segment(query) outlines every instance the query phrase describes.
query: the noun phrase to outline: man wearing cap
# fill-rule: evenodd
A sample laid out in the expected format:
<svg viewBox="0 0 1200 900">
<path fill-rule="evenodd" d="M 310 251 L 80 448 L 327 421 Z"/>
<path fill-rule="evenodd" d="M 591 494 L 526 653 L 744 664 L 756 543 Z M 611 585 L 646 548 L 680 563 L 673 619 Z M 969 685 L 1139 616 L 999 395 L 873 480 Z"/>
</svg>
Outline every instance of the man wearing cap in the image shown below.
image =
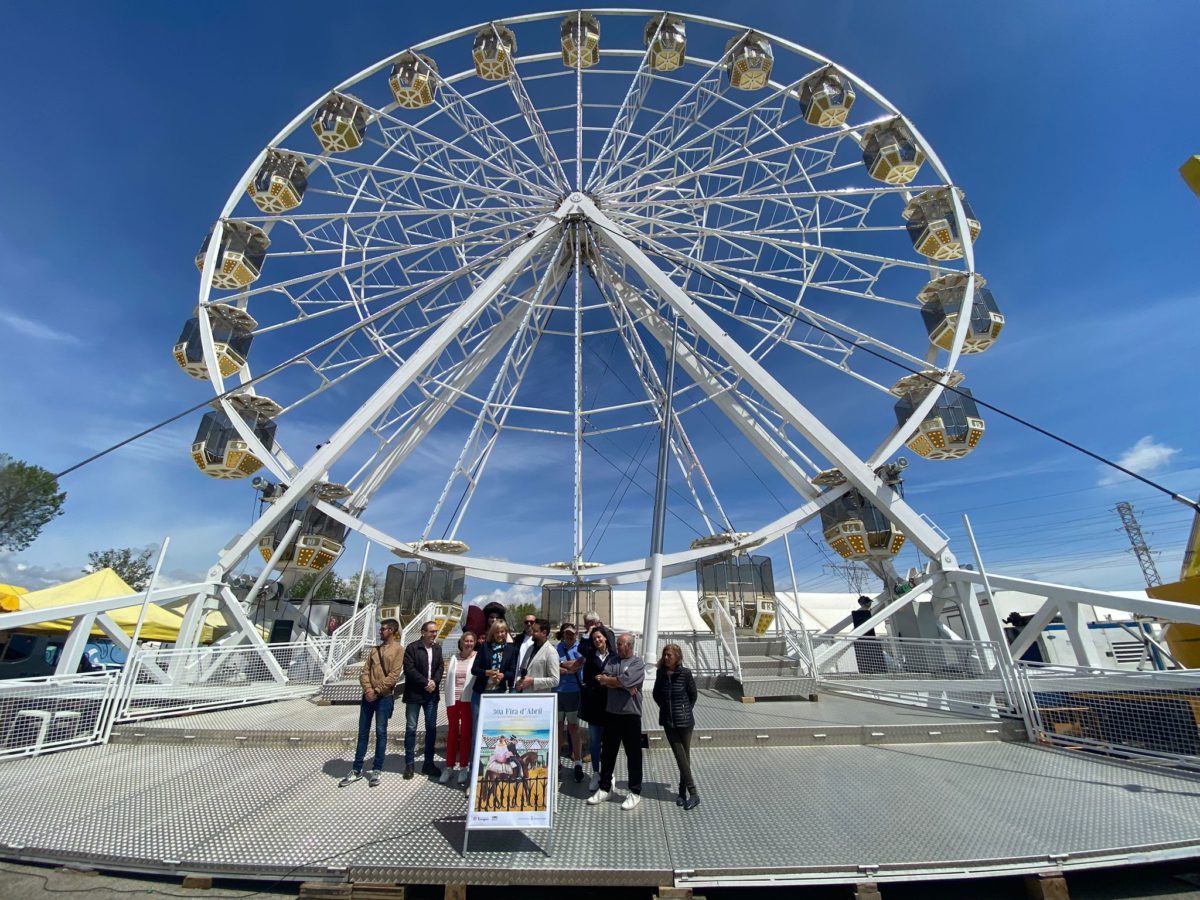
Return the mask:
<svg viewBox="0 0 1200 900">
<path fill-rule="evenodd" d="M 583 656 L 579 648 L 577 627 L 572 623 L 564 623 L 558 633 L 559 641 L 556 647 L 559 659 L 560 680 L 557 689 L 560 730 L 565 729 L 569 749 L 568 756 L 573 765 L 575 781 L 580 783 L 584 777 L 582 762 L 582 744 L 579 723 L 582 677 L 580 673 L 584 662 Z"/>
</svg>

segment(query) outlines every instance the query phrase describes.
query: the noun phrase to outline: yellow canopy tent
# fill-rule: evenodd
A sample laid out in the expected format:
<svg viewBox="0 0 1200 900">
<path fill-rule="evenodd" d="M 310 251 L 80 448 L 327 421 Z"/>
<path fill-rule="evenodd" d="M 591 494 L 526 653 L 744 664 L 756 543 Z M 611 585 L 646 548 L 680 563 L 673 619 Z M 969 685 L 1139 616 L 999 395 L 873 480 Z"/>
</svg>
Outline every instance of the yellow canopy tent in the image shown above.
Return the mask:
<svg viewBox="0 0 1200 900">
<path fill-rule="evenodd" d="M 136 593 L 112 570 L 107 568 L 65 583 L 41 590 L 17 594 L 18 610 L 51 609 L 86 601 L 118 597 Z M 140 637 L 149 640 L 172 642 L 177 640 L 183 614 L 152 604 L 148 606 Z M 128 635 L 132 635 L 138 618 L 141 604 L 137 604 L 112 610 L 108 614 Z M 28 631 L 65 633 L 71 628 L 72 619 L 65 618 L 44 622 L 22 629 Z M 213 641 L 213 628 L 225 625 L 225 618 L 220 614 L 215 612 L 208 615 L 200 639 L 205 643 Z M 92 636 L 104 637 L 104 633 L 98 628 L 93 628 Z M 0 629 L 4 628 L 4 614 L 0 611 Z M 6 603 L 1 608 L 5 611 L 11 611 Z"/>
<path fill-rule="evenodd" d="M 26 588 L 8 584 L 0 583 L 0 611 L 14 611 L 20 608 L 20 595 L 28 593 Z"/>
</svg>

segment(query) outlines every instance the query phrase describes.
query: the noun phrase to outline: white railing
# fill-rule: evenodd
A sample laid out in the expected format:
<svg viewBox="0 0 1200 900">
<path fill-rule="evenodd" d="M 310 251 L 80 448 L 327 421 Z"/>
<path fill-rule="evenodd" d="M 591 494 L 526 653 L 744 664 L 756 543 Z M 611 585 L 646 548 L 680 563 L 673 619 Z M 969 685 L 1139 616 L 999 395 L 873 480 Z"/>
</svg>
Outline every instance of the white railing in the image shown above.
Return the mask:
<svg viewBox="0 0 1200 900">
<path fill-rule="evenodd" d="M 818 635 L 812 638 L 823 688 L 880 700 L 951 711 L 1010 716 L 1019 716 L 1018 686 L 1013 672 L 1005 665 L 999 645 L 990 641 L 944 640 L 879 636 Z"/>
<path fill-rule="evenodd" d="M 327 670 L 326 681 L 331 681 L 340 677 L 347 664 L 356 659 L 375 633 L 377 614 L 376 607 L 372 604 L 367 604 L 352 617 L 336 629 L 331 637 L 327 658 Z"/>
<path fill-rule="evenodd" d="M 1047 664 L 1018 661 L 1017 676 L 1025 698 L 1035 739 L 1042 743 L 1127 758 L 1142 758 L 1173 761 L 1189 768 L 1200 768 L 1200 671 L 1143 672 Z"/>
<path fill-rule="evenodd" d="M 316 692 L 324 682 L 327 670 L 320 642 L 308 641 L 299 643 L 267 644 L 267 659 L 254 647 L 164 649 L 136 652 L 127 665 L 115 717 L 117 721 L 147 719 L 308 696 Z"/>
<path fill-rule="evenodd" d="M 103 743 L 107 740 L 109 725 L 120 679 L 120 670 L 105 670 L 97 672 L 6 680 L 0 681 L 0 758 L 27 756 Z"/>
<path fill-rule="evenodd" d="M 742 676 L 735 624 L 728 611 L 722 603 L 716 601 L 713 605 L 713 628 L 723 654 L 724 668 L 726 673 L 731 675 L 740 681 Z"/>
<path fill-rule="evenodd" d="M 797 614 L 777 599 L 775 607 L 777 617 L 786 645 L 787 656 L 798 661 L 803 674 L 820 679 L 813 661 L 813 648 L 810 635 Z"/>
</svg>

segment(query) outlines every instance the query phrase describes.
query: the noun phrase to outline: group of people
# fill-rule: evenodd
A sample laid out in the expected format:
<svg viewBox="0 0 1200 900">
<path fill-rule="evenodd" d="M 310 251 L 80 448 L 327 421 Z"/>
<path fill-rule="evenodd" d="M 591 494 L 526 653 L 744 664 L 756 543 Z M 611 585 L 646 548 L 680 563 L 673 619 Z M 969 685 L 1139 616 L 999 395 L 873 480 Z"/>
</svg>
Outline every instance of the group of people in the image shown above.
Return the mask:
<svg viewBox="0 0 1200 900">
<path fill-rule="evenodd" d="M 645 663 L 635 652 L 632 634 L 615 635 L 594 610 L 585 614 L 583 634 L 573 622 L 562 623 L 551 642 L 551 623 L 532 614 L 524 617 L 522 634 L 511 636 L 502 603 L 490 603 L 482 609 L 471 607 L 455 652 L 445 659 L 434 621 L 422 624 L 420 638 L 404 648 L 397 641 L 399 622 L 387 618 L 380 624 L 380 643 L 369 654 L 362 671 L 358 740 L 351 771 L 340 783 L 345 786 L 362 778 L 372 722 L 375 730 L 374 766 L 365 773 L 371 787 L 380 783 L 396 686 L 403 676 L 402 700 L 405 706 L 404 779 L 415 777 L 416 730 L 423 713 L 425 725 L 423 773 L 445 783 L 465 784 L 471 777 L 475 727 L 483 694 L 517 692 L 556 693 L 561 736 L 576 783 L 585 779 L 583 744 L 586 730 L 591 771 L 588 804 L 597 805 L 611 797 L 616 760 L 622 749 L 626 756 L 629 792 L 620 805 L 630 811 L 641 803 L 643 734 L 642 721 Z M 676 759 L 680 775 L 676 803 L 689 811 L 700 803 L 689 761 L 697 690 L 692 672 L 683 665 L 681 648 L 670 643 L 663 648 L 651 694 L 659 709 L 659 722 Z M 434 759 L 439 701 L 446 705 L 448 726 L 444 769 L 437 766 Z"/>
</svg>

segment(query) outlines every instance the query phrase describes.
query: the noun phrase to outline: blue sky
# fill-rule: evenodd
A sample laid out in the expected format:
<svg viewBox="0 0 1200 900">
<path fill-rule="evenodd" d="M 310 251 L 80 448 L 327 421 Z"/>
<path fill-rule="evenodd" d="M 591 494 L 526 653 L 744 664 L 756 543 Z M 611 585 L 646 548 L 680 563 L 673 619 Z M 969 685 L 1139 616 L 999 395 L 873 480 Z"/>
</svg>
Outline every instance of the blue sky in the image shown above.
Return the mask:
<svg viewBox="0 0 1200 900">
<path fill-rule="evenodd" d="M 1200 145 L 1194 118 L 1196 3 L 1015 3 L 996 6 L 915 2 L 892 7 L 862 2 L 829 4 L 690 3 L 681 10 L 739 21 L 795 40 L 841 64 L 876 87 L 918 124 L 984 222 L 977 258 L 1009 321 L 996 348 L 963 364 L 976 395 L 1104 455 L 1125 461 L 1183 494 L 1200 494 L 1195 418 L 1197 257 L 1200 205 L 1176 170 Z M 197 296 L 193 255 L 233 184 L 261 147 L 298 111 L 339 81 L 408 44 L 499 15 L 557 8 L 557 4 L 424 6 L 389 3 L 297 3 L 287 13 L 235 4 L 47 3 L 9 7 L 0 48 L 0 76 L 19 90 L 0 157 L 6 183 L 0 210 L 0 346 L 8 389 L 0 393 L 0 450 L 56 470 L 206 397 L 205 387 L 178 372 L 169 351 Z M 960 559 L 969 560 L 959 517 L 970 513 L 987 562 L 997 570 L 1104 588 L 1137 588 L 1142 581 L 1112 507 L 1121 499 L 1135 503 L 1166 580 L 1175 579 L 1191 514 L 1164 496 L 1106 471 L 1081 455 L 992 414 L 981 449 L 961 463 L 914 463 L 908 471 L 907 497 L 951 536 Z M 64 478 L 68 510 L 23 554 L 0 556 L 0 578 L 33 586 L 77 572 L 92 549 L 173 541 L 166 569 L 176 579 L 203 574 L 223 544 L 251 522 L 254 496 L 245 484 L 213 482 L 197 473 L 186 453 L 197 421 L 192 416 Z M 482 523 L 468 540 L 497 554 L 536 563 L 563 556 L 551 541 L 530 550 L 531 532 L 507 528 L 506 510 L 530 499 L 520 487 L 534 469 L 549 483 L 558 457 L 531 457 L 517 441 L 496 458 L 496 486 L 477 500 Z M 419 532 L 443 476 L 450 438 L 425 448 L 405 483 L 382 493 L 371 510 L 398 537 Z M 802 588 L 838 590 L 816 527 L 792 538 Z M 748 525 L 779 515 L 780 503 L 748 474 L 730 505 Z M 831 424 L 852 443 L 870 442 L 888 423 L 863 422 L 849 394 Z M 321 441 L 339 422 L 314 416 L 297 425 L 290 447 Z M 625 558 L 642 552 L 643 529 L 633 520 Z M 338 569 L 349 575 L 362 557 L 354 540 Z"/>
</svg>

